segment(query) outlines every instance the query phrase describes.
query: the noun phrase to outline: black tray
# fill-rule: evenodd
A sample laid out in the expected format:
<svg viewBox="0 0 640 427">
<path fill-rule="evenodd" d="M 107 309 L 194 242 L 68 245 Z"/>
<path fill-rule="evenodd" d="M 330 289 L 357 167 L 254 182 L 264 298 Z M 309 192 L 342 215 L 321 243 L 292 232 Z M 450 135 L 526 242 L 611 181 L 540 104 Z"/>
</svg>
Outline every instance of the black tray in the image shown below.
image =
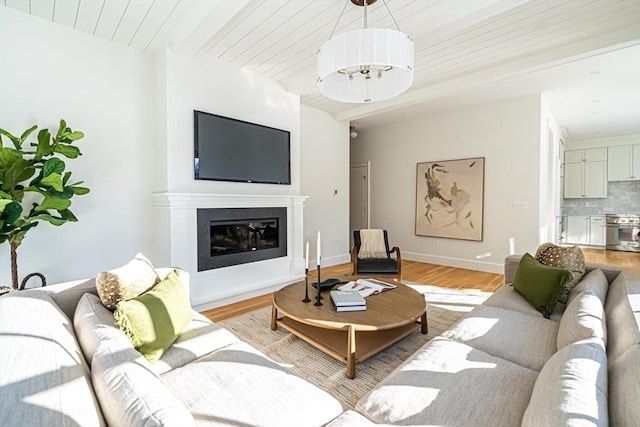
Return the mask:
<svg viewBox="0 0 640 427">
<path fill-rule="evenodd" d="M 332 288 L 339 283 L 341 283 L 342 282 L 338 279 L 334 278 L 329 278 L 319 283 L 321 284 L 320 285 L 320 290 L 323 291 L 328 290 Z M 317 289 L 317 282 L 315 282 L 311 283 L 312 287 Z"/>
</svg>

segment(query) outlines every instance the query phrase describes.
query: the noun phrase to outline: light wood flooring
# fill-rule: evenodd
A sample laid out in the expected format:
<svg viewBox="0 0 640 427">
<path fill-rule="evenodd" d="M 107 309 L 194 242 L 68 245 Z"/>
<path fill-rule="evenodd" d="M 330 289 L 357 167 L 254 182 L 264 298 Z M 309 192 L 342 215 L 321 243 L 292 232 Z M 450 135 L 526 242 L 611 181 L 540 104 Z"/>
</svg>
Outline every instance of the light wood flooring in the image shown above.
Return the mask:
<svg viewBox="0 0 640 427">
<path fill-rule="evenodd" d="M 432 264 L 403 260 L 403 280 L 425 284 L 429 284 L 456 289 L 475 289 L 490 292 L 497 290 L 503 283 L 503 275 Z M 640 276 L 640 253 L 636 253 L 613 251 L 606 251 L 602 249 L 582 248 L 586 261 L 628 270 Z M 202 312 L 208 318 L 215 322 L 271 305 L 272 293 L 269 294 L 249 299 L 236 303 Z M 351 263 L 347 263 L 334 266 L 322 268 L 321 273 L 322 278 L 336 277 L 340 278 L 351 274 Z M 315 277 L 315 271 L 310 272 L 310 277 Z"/>
</svg>

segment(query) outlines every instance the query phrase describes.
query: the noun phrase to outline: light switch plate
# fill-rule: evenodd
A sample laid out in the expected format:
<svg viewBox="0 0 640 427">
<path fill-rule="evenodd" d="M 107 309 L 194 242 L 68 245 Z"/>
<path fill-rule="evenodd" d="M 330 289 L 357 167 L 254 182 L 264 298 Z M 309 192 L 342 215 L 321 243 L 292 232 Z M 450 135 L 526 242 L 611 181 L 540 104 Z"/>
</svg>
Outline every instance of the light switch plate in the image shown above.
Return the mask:
<svg viewBox="0 0 640 427">
<path fill-rule="evenodd" d="M 513 202 L 513 209 L 516 211 L 526 211 L 528 207 L 526 202 Z"/>
</svg>

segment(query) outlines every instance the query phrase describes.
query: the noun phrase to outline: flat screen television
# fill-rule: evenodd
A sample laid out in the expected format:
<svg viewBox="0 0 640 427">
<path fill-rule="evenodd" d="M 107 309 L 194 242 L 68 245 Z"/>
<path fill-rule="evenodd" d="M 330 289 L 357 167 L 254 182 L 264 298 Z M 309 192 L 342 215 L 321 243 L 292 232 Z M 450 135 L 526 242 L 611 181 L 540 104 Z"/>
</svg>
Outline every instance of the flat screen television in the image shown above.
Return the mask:
<svg viewBox="0 0 640 427">
<path fill-rule="evenodd" d="M 291 185 L 290 161 L 290 132 L 209 113 L 194 110 L 194 156 L 195 180 L 211 180 Z"/>
</svg>

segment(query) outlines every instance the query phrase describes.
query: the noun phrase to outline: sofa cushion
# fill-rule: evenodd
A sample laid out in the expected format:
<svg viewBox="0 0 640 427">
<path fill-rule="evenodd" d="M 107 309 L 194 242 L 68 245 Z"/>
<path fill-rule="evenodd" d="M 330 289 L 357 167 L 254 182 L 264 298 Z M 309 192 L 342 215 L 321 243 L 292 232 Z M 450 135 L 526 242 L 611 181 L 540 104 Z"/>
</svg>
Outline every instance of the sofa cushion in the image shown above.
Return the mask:
<svg viewBox="0 0 640 427">
<path fill-rule="evenodd" d="M 149 362 L 138 352 L 134 349 L 127 337 L 114 327 L 111 337 L 105 339 L 96 350 L 93 358 L 91 374 L 95 390 L 108 423 L 115 426 L 164 426 L 168 425 L 183 426 L 194 425 L 194 419 L 185 407 L 170 391 L 159 377 L 153 373 Z"/>
<path fill-rule="evenodd" d="M 604 306 L 609 286 L 609 283 L 603 271 L 599 269 L 595 269 L 586 274 L 582 279 L 570 292 L 568 296 L 567 303 L 568 304 L 578 295 L 586 290 L 600 299 Z"/>
<path fill-rule="evenodd" d="M 339 415 L 342 411 L 340 403 L 330 395 L 301 378 L 291 374 L 287 370 L 246 343 L 237 342 L 203 357 L 189 364 L 166 373 L 161 376 L 177 398 L 184 402 L 193 415 L 198 424 L 297 426 L 324 425 Z"/>
<path fill-rule="evenodd" d="M 186 293 L 175 271 L 174 271 L 150 290 L 135 298 L 119 302 L 114 313 L 115 322 L 120 328 L 131 340 L 135 348 L 151 362 L 156 362 L 178 337 L 182 331 L 192 321 L 192 310 Z"/>
<path fill-rule="evenodd" d="M 608 325 L 612 325 L 608 334 L 607 354 L 609 362 L 614 361 L 631 346 L 640 343 L 640 332 L 630 300 L 630 296 L 627 290 L 627 284 L 626 273 L 621 273 L 611 284 L 608 291 L 605 306 L 605 313 Z"/>
<path fill-rule="evenodd" d="M 187 325 L 177 339 L 167 350 L 158 361 L 152 364 L 152 368 L 155 373 L 160 375 L 174 369 L 185 365 L 205 355 L 239 341 L 237 337 L 229 331 L 221 326 L 213 323 L 204 316 L 198 313 L 194 312 L 192 321 Z"/>
<path fill-rule="evenodd" d="M 113 313 L 103 305 L 99 297 L 90 293 L 86 293 L 80 300 L 77 305 L 73 320 L 74 328 L 86 361 L 91 365 L 92 358 L 96 350 L 105 337 L 111 336 L 111 331 L 104 332 L 105 328 L 115 329 Z"/>
<path fill-rule="evenodd" d="M 537 376 L 537 372 L 486 353 L 464 344 L 436 337 L 400 366 L 357 403 L 356 409 L 377 423 L 410 425 L 471 426 L 514 426 L 520 424 Z"/>
<path fill-rule="evenodd" d="M 484 305 L 497 307 L 517 311 L 521 313 L 536 317 L 543 317 L 542 313 L 537 310 L 520 294 L 514 290 L 513 286 L 506 285 L 501 287 L 490 296 L 484 303 Z M 566 306 L 562 303 L 558 303 L 550 317 L 551 320 L 559 321 L 561 318 Z"/>
<path fill-rule="evenodd" d="M 4 426 L 90 426 L 106 425 L 91 384 L 90 372 L 75 338 L 71 321 L 55 304 L 47 293 L 36 290 L 28 290 L 0 296 L 0 423 Z"/>
<path fill-rule="evenodd" d="M 567 283 L 564 291 L 559 300 L 560 302 L 567 303 L 568 292 L 579 282 L 585 273 L 585 259 L 582 251 L 579 246 L 561 247 L 551 243 L 544 243 L 538 247 L 535 257 L 542 264 L 567 270 L 573 274 L 573 278 Z"/>
<path fill-rule="evenodd" d="M 361 259 L 358 259 L 357 264 L 358 272 L 363 273 L 396 273 L 398 270 L 398 264 L 396 259 L 390 258 L 365 258 Z"/>
<path fill-rule="evenodd" d="M 602 343 L 596 340 L 587 340 L 568 345 L 557 352 L 544 367 L 535 383 L 530 402 L 522 420 L 522 426 L 526 427 L 555 426 L 607 426 L 608 422 L 606 354 Z"/>
<path fill-rule="evenodd" d="M 445 338 L 463 343 L 496 357 L 500 357 L 535 371 L 540 371 L 549 358 L 556 352 L 556 341 L 558 330 L 558 322 L 535 316 L 531 316 L 507 309 L 481 305 L 466 315 L 450 329 L 444 332 L 441 336 Z"/>
<path fill-rule="evenodd" d="M 588 291 L 585 291 L 573 299 L 566 309 L 559 324 L 557 339 L 557 349 L 559 350 L 568 345 L 575 342 L 590 338 L 595 338 L 603 340 L 603 344 L 606 345 L 606 326 L 604 314 L 604 308 L 599 298 Z"/>
<path fill-rule="evenodd" d="M 627 349 L 615 360 L 609 363 L 608 375 L 609 403 L 610 425 L 615 426 L 626 427 L 637 426 L 640 419 L 640 383 L 640 344 L 635 344 Z"/>
<path fill-rule="evenodd" d="M 158 274 L 149 260 L 141 254 L 137 254 L 133 259 L 123 266 L 113 270 L 99 273 L 96 278 L 96 288 L 101 300 L 105 306 L 111 309 L 115 309 L 116 305 L 119 301 L 124 301 L 136 297 L 152 287 L 160 281 Z"/>
<path fill-rule="evenodd" d="M 519 263 L 513 283 L 514 289 L 522 295 L 539 311 L 543 314 L 544 317 L 549 318 L 564 291 L 566 285 L 573 277 L 571 272 L 560 268 L 547 266 L 540 263 L 528 253 L 525 253 Z"/>
</svg>

